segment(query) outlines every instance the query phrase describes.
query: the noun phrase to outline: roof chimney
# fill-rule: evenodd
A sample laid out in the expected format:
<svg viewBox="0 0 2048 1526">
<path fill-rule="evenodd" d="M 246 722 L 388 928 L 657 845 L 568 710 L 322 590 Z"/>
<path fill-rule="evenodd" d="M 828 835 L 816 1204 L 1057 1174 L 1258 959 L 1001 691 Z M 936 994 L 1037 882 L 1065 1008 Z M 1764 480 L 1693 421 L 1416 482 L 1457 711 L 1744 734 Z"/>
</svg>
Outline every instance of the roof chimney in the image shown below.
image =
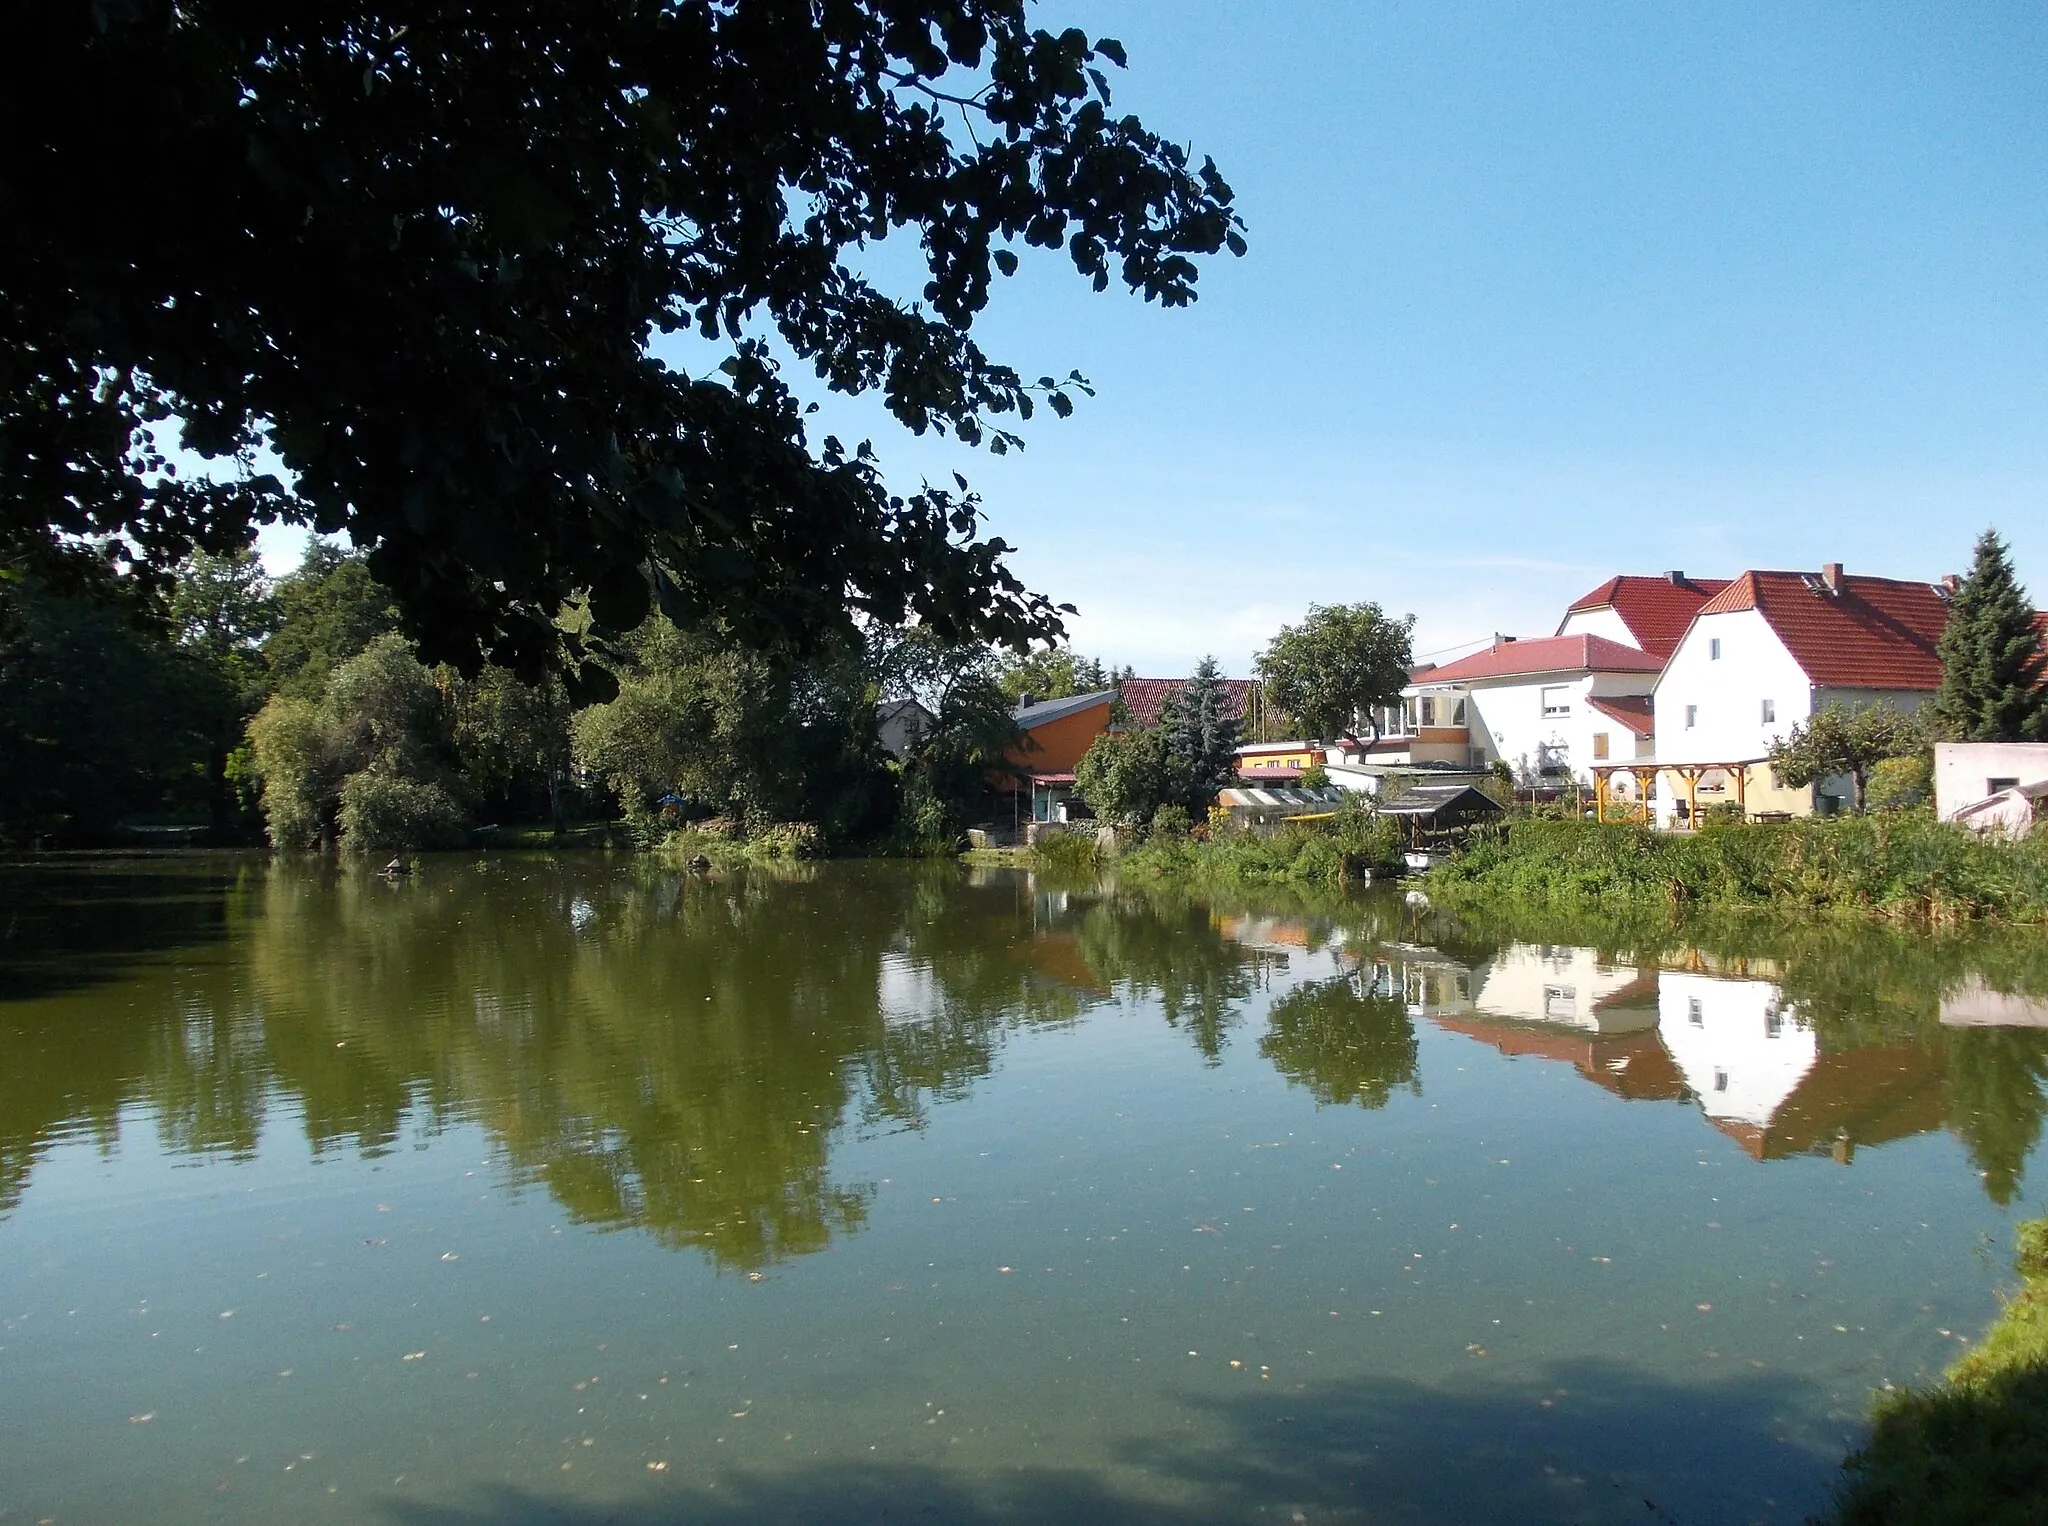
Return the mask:
<svg viewBox="0 0 2048 1526">
<path fill-rule="evenodd" d="M 1943 576 L 1940 581 L 1940 589 L 1944 598 L 1953 598 L 1959 590 L 1961 579 L 1957 574 L 1950 573 Z"/>
<path fill-rule="evenodd" d="M 1843 573 L 1843 564 L 1838 561 L 1822 564 L 1821 573 L 1822 583 L 1829 594 L 1838 594 L 1842 591 Z"/>
<path fill-rule="evenodd" d="M 1037 697 L 1029 692 L 1024 692 L 1019 697 L 1017 704 L 1019 711 L 1027 709 L 1037 702 Z"/>
<path fill-rule="evenodd" d="M 1665 575 L 1667 579 L 1673 586 L 1682 587 L 1687 585 L 1686 574 L 1681 570 L 1668 570 Z"/>
</svg>

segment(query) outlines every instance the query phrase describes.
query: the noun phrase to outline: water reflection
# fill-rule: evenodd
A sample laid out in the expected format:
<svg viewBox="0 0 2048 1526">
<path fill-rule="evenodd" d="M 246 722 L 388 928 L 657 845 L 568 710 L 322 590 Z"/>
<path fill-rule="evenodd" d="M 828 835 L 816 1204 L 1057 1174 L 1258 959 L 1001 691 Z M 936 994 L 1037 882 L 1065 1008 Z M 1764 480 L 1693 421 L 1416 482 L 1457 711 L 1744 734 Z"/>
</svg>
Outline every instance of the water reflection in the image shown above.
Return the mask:
<svg viewBox="0 0 2048 1526">
<path fill-rule="evenodd" d="M 0 1212 L 17 1203 L 39 1158 L 60 1138 L 117 1139 L 124 1109 L 144 1108 L 167 1151 L 249 1156 L 274 1120 L 291 1119 L 316 1150 L 376 1154 L 460 1120 L 486 1127 L 519 1177 L 546 1189 L 578 1223 L 639 1230 L 738 1270 L 817 1250 L 864 1223 L 875 1186 L 834 1174 L 833 1147 L 848 1131 L 914 1129 L 992 1072 L 1014 1034 L 1062 1027 L 1108 1004 L 1150 1008 L 1215 1065 L 1241 1028 L 1257 1024 L 1256 1052 L 1321 1105 L 1377 1108 L 1423 1087 L 1418 1023 L 1518 1056 L 1563 1063 L 1616 1097 L 1688 1105 L 1759 1161 L 1820 1152 L 1847 1163 L 1858 1149 L 1945 1127 L 1963 1141 L 1996 1202 L 2010 1201 L 2048 1109 L 2048 1033 L 1996 1023 L 2038 1007 L 2048 963 L 2030 949 L 1879 934 L 1603 947 L 1408 915 L 1391 896 L 1275 911 L 1039 883 L 1028 876 L 882 865 L 801 866 L 706 879 L 606 861 L 499 858 L 477 865 L 444 863 L 397 885 L 348 868 L 215 861 L 15 872 L 1 884 L 13 919 L 0 980 Z"/>
</svg>

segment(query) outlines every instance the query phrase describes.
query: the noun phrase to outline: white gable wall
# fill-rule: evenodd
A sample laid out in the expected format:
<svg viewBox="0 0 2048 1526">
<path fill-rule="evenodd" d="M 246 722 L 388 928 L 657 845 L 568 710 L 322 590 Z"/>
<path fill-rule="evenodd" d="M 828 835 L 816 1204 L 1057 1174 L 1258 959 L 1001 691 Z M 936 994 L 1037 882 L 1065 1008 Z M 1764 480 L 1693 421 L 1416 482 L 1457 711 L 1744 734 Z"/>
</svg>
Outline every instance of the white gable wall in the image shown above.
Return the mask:
<svg viewBox="0 0 2048 1526">
<path fill-rule="evenodd" d="M 1654 696 L 1658 764 L 1717 764 L 1764 759 L 1771 746 L 1812 715 L 1813 688 L 1805 672 L 1758 610 L 1698 615 L 1657 681 Z M 1670 825 L 1679 795 L 1676 776 L 1660 774 L 1655 805 L 1659 824 Z M 1764 700 L 1772 701 L 1774 719 L 1763 720 Z"/>
<path fill-rule="evenodd" d="M 1612 605 L 1569 612 L 1557 633 L 1562 637 L 1582 634 L 1599 636 L 1633 647 L 1638 645 L 1637 638 Z"/>
</svg>

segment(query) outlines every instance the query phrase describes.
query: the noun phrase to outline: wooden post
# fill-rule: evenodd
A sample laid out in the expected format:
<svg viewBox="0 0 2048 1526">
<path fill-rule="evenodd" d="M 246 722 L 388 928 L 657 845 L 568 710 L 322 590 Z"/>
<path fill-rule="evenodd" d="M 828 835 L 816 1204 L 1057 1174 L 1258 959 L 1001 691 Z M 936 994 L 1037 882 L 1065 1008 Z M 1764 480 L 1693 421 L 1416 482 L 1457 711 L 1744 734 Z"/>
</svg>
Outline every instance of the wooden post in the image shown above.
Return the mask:
<svg viewBox="0 0 2048 1526">
<path fill-rule="evenodd" d="M 1741 808 L 1744 821 L 1748 820 L 1746 804 L 1746 780 L 1747 764 L 1737 764 L 1734 771 L 1738 804 Z"/>
<path fill-rule="evenodd" d="M 1593 771 L 1596 783 L 1596 822 L 1603 824 L 1606 820 L 1606 809 L 1608 794 L 1608 771 L 1596 767 Z"/>
<path fill-rule="evenodd" d="M 1699 826 L 1699 814 L 1697 802 L 1697 790 L 1702 771 L 1697 767 L 1688 767 L 1681 771 L 1687 783 L 1689 810 L 1689 828 L 1696 831 Z"/>
</svg>

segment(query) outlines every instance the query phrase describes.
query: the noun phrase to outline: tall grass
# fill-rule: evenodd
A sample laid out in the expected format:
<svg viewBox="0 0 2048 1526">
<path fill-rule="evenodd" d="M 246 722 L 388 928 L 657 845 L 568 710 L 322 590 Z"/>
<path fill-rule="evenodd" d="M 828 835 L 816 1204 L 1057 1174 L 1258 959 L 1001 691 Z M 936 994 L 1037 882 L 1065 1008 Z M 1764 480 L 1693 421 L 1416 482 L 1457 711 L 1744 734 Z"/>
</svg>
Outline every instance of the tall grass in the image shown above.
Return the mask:
<svg viewBox="0 0 2048 1526">
<path fill-rule="evenodd" d="M 1937 925 L 1983 917 L 2018 922 L 2048 922 L 2048 833 L 2013 845 L 1917 814 L 1886 814 L 1763 824 L 1711 826 L 1691 835 L 1661 834 L 1640 826 L 1564 821 L 1521 821 L 1489 834 L 1431 876 L 1431 889 L 1453 902 L 1493 898 L 1562 910 L 1624 910 L 1759 907 L 1827 912 L 1849 911 Z"/>
</svg>

